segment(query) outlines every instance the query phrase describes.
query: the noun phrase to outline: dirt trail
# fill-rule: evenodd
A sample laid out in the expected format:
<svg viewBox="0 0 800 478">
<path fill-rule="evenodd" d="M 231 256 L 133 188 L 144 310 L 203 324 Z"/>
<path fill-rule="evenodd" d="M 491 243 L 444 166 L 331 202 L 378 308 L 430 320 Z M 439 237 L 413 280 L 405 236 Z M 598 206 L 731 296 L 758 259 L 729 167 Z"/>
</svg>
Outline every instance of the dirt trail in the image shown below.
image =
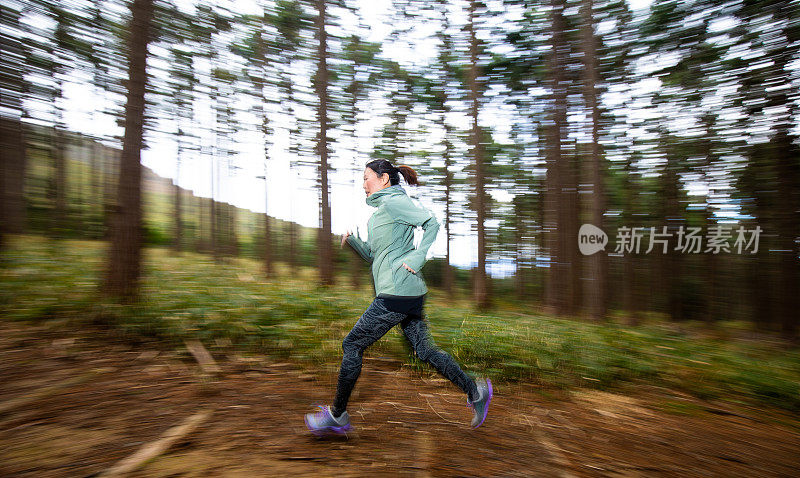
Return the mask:
<svg viewBox="0 0 800 478">
<path fill-rule="evenodd" d="M 222 370 L 216 382 L 203 377 L 191 356 L 122 344 L 99 332 L 67 331 L 15 323 L 0 325 L 0 477 L 96 477 L 197 412 L 212 408 L 213 415 L 159 457 L 127 476 L 139 477 L 272 476 L 618 476 L 795 476 L 800 466 L 800 428 L 797 420 L 777 411 L 724 408 L 666 391 L 636 389 L 634 396 L 586 390 L 546 397 L 531 387 L 498 384 L 486 424 L 478 430 L 469 430 L 470 413 L 459 390 L 444 380 L 416 376 L 396 363 L 367 357 L 349 409 L 356 430 L 345 439 L 316 440 L 305 431 L 302 418 L 317 403 L 329 402 L 335 386 L 334 374 L 301 370 L 294 364 L 231 356 L 210 348 Z"/>
</svg>

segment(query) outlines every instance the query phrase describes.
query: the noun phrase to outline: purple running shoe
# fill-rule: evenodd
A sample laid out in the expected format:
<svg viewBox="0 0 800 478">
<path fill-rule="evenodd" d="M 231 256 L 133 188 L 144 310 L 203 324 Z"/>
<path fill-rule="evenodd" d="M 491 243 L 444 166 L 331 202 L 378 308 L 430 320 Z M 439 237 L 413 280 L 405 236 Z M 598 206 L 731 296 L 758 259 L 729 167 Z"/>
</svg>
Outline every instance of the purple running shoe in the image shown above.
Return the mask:
<svg viewBox="0 0 800 478">
<path fill-rule="evenodd" d="M 317 405 L 321 409 L 315 413 L 309 413 L 305 415 L 305 422 L 307 427 L 314 435 L 319 437 L 327 435 L 345 435 L 347 431 L 351 430 L 349 414 L 345 411 L 337 418 L 334 417 L 329 406 Z"/>
<path fill-rule="evenodd" d="M 486 379 L 477 379 L 476 383 L 478 391 L 478 397 L 474 402 L 467 399 L 468 405 L 466 406 L 473 408 L 474 412 L 474 416 L 471 423 L 472 428 L 477 428 L 481 426 L 485 420 L 488 413 L 489 405 L 493 396 L 493 390 L 491 382 L 488 378 Z"/>
</svg>

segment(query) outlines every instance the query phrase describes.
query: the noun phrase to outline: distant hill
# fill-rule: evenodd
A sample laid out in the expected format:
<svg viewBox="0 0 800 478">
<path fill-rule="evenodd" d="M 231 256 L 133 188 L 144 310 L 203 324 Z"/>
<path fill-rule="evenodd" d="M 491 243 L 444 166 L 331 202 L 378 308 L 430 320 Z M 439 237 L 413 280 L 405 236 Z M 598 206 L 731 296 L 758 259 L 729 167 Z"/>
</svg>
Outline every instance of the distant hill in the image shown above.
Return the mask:
<svg viewBox="0 0 800 478">
<path fill-rule="evenodd" d="M 100 143 L 91 136 L 74 132 L 65 132 L 64 136 L 67 165 L 68 203 L 83 202 L 92 197 L 93 181 L 107 182 L 118 172 L 121 149 Z M 171 178 L 162 177 L 142 164 L 142 188 L 145 226 L 157 229 L 161 235 L 168 236 L 172 230 L 175 184 Z M 24 128 L 28 153 L 28 183 L 38 185 L 50 182 L 52 163 L 48 164 L 53 140 L 52 128 L 29 124 Z M 224 202 L 216 201 L 227 210 L 234 210 L 237 221 L 237 233 L 242 241 L 253 241 L 255 237 L 260 236 L 263 225 L 263 214 L 234 206 Z M 200 218 L 200 209 L 209 207 L 210 199 L 197 196 L 190 190 L 180 188 L 184 205 L 184 221 L 188 229 L 198 229 L 205 218 Z M 27 195 L 29 202 L 45 204 L 49 201 L 45 196 L 49 193 L 28 188 Z M 294 223 L 295 229 L 305 241 L 316 237 L 317 229 L 305 227 Z M 271 222 L 276 233 L 288 229 L 289 222 L 271 217 Z M 109 188 L 105 201 L 113 202 L 116 180 L 102 189 Z M 84 209 L 91 206 L 82 205 L 76 209 Z"/>
</svg>

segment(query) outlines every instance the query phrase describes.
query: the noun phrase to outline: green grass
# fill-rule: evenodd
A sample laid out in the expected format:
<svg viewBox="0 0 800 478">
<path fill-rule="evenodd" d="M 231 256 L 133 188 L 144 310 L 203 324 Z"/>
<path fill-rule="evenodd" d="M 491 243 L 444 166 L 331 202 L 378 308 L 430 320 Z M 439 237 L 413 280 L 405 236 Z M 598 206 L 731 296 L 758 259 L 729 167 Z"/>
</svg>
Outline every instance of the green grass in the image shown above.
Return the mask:
<svg viewBox="0 0 800 478">
<path fill-rule="evenodd" d="M 231 346 L 244 351 L 255 351 L 335 370 L 341 357 L 341 341 L 373 297 L 369 285 L 357 292 L 348 287 L 320 288 L 315 285 L 315 271 L 307 268 L 292 276 L 285 269 L 278 280 L 263 281 L 258 262 L 238 258 L 224 264 L 214 264 L 208 256 L 190 253 L 178 255 L 167 249 L 149 248 L 145 253 L 142 303 L 135 306 L 123 306 L 99 300 L 97 290 L 105 256 L 105 244 L 97 241 L 51 240 L 35 236 L 13 237 L 0 269 L 0 316 L 4 320 L 60 320 L 72 325 L 106 323 L 128 337 L 150 337 L 178 346 L 184 338 L 196 337 L 210 344 L 231 342 Z M 698 397 L 759 403 L 794 411 L 800 410 L 800 353 L 765 341 L 713 338 L 724 334 L 693 333 L 691 324 L 679 330 L 669 324 L 655 324 L 634 328 L 616 324 L 597 324 L 508 311 L 477 313 L 466 303 L 449 303 L 437 291 L 431 292 L 427 310 L 434 340 L 469 371 L 479 372 L 500 380 L 533 382 L 548 388 L 566 389 L 577 387 L 608 389 L 632 383 L 647 383 L 686 392 Z M 431 370 L 412 357 L 397 327 L 371 348 L 367 354 L 397 358 L 425 373 Z"/>
</svg>

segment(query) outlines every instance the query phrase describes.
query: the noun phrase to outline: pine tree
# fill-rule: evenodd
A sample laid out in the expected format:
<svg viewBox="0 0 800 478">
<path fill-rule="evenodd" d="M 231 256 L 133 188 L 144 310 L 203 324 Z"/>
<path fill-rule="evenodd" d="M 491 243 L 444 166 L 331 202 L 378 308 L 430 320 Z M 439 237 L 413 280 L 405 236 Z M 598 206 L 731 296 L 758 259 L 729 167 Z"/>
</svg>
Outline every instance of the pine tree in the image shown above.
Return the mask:
<svg viewBox="0 0 800 478">
<path fill-rule="evenodd" d="M 320 200 L 320 227 L 317 241 L 319 268 L 319 280 L 324 285 L 332 285 L 334 280 L 333 273 L 333 260 L 331 230 L 331 215 L 328 176 L 329 170 L 329 146 L 328 131 L 330 127 L 329 118 L 329 99 L 328 88 L 329 84 L 328 63 L 328 36 L 326 28 L 328 20 L 325 0 L 315 0 L 315 4 L 317 15 L 315 19 L 315 37 L 317 41 L 317 69 L 314 79 L 315 88 L 317 96 L 317 119 L 319 128 L 316 150 L 319 160 L 318 170 L 319 176 Z"/>
<path fill-rule="evenodd" d="M 481 309 L 488 308 L 490 301 L 490 297 L 488 289 L 486 269 L 486 233 L 485 229 L 486 209 L 486 201 L 484 167 L 484 153 L 482 140 L 482 132 L 478 122 L 481 98 L 481 86 L 479 82 L 479 66 L 478 62 L 479 52 L 478 40 L 476 33 L 476 17 L 478 13 L 478 2 L 471 0 L 468 9 L 468 22 L 466 27 L 469 37 L 469 66 L 467 76 L 467 82 L 469 90 L 469 115 L 471 119 L 471 152 L 475 170 L 474 186 L 476 199 L 475 203 L 478 249 L 478 263 L 475 278 L 474 290 L 476 306 Z"/>
<path fill-rule="evenodd" d="M 25 159 L 22 128 L 23 105 L 22 101 L 25 88 L 24 69 L 27 65 L 22 43 L 19 39 L 21 35 L 20 15 L 22 6 L 15 2 L 7 2 L 0 10 L 0 62 L 0 104 L 4 113 L 0 117 L 0 136 L 2 140 L 0 152 L 0 252 L 4 246 L 4 236 L 10 233 L 22 233 L 25 228 L 25 207 L 23 189 L 25 170 Z"/>
<path fill-rule="evenodd" d="M 104 291 L 109 295 L 126 300 L 134 299 L 137 294 L 141 268 L 141 226 L 142 220 L 141 197 L 141 169 L 140 156 L 142 147 L 145 105 L 145 92 L 147 81 L 147 47 L 152 38 L 152 26 L 154 6 L 152 0 L 134 0 L 130 6 L 132 15 L 129 25 L 127 53 L 129 58 L 128 67 L 127 95 L 125 117 L 125 133 L 120 167 L 117 210 L 112 224 L 111 241 L 105 276 Z"/>
</svg>

